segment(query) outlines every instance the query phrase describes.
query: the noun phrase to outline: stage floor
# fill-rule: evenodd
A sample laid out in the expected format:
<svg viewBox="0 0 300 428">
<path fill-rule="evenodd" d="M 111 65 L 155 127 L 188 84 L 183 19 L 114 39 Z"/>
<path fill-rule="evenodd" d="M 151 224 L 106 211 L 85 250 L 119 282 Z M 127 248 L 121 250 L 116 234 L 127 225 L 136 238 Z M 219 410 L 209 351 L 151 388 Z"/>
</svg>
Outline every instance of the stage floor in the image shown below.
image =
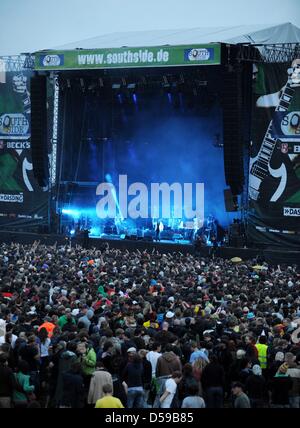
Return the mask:
<svg viewBox="0 0 300 428">
<path fill-rule="evenodd" d="M 90 237 L 86 242 L 81 238 L 76 237 L 72 238 L 64 235 L 50 234 L 44 234 L 20 232 L 6 231 L 1 230 L 0 233 L 0 243 L 4 243 L 8 244 L 12 242 L 18 242 L 24 245 L 30 245 L 35 241 L 39 241 L 41 245 L 52 245 L 56 243 L 59 245 L 68 245 L 73 246 L 77 244 L 82 245 L 87 244 L 87 248 L 103 249 L 108 244 L 110 248 L 121 249 L 131 251 L 146 251 L 158 251 L 161 253 L 167 253 L 180 252 L 184 254 L 196 254 L 203 257 L 210 257 L 212 247 L 206 246 L 197 251 L 192 243 L 185 244 L 172 241 L 162 242 L 164 241 L 157 242 L 141 240 L 121 239 L 94 238 Z M 228 259 L 235 257 L 239 257 L 245 260 L 253 259 L 258 256 L 267 262 L 275 265 L 280 264 L 291 264 L 300 265 L 300 251 L 294 251 L 287 248 L 266 248 L 262 249 L 254 248 L 245 248 L 225 247 L 217 247 L 216 257 L 220 257 Z"/>
</svg>

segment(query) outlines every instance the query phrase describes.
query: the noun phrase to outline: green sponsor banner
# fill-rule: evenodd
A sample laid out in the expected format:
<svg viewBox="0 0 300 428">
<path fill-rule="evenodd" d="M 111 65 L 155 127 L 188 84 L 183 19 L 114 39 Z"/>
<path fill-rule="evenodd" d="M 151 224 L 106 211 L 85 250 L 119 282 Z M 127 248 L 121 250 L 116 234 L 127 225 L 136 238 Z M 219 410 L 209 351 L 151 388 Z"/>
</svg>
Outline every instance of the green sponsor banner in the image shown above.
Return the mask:
<svg viewBox="0 0 300 428">
<path fill-rule="evenodd" d="M 133 68 L 175 66 L 204 65 L 217 65 L 221 63 L 221 44 L 216 44 L 175 46 L 161 47 L 123 48 L 100 49 L 86 50 L 50 51 L 35 52 L 35 70 L 73 70 L 88 69 Z"/>
</svg>

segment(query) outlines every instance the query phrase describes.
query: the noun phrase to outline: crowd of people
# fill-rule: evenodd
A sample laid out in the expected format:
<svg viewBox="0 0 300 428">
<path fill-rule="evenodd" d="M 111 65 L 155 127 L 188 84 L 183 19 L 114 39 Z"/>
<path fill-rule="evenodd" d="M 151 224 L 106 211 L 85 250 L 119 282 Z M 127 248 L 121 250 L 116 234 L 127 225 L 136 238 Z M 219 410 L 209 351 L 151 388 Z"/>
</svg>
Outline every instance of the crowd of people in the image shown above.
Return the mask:
<svg viewBox="0 0 300 428">
<path fill-rule="evenodd" d="M 27 408 L 31 407 L 104 408 L 252 408 L 273 407 L 300 408 L 300 271 L 298 266 L 273 266 L 260 259 L 236 262 L 218 258 L 204 258 L 199 255 L 176 253 L 162 254 L 155 250 L 142 252 L 113 249 L 108 247 L 85 249 L 77 245 L 46 246 L 36 242 L 32 245 L 4 244 L 0 245 L 0 407 Z"/>
</svg>

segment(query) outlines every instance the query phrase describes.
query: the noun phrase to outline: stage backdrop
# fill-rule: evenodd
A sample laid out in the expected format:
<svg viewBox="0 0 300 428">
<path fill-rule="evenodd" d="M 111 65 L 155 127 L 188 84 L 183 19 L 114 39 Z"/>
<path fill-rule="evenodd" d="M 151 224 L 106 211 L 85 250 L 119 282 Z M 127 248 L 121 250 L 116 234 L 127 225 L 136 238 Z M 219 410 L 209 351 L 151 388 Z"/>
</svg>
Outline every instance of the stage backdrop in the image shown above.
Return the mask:
<svg viewBox="0 0 300 428">
<path fill-rule="evenodd" d="M 300 58 L 289 64 L 265 64 L 254 67 L 253 74 L 254 102 L 252 141 L 249 174 L 249 213 L 248 236 L 250 242 L 265 244 L 276 244 L 296 247 L 300 247 L 300 91 Z"/>
<path fill-rule="evenodd" d="M 17 72 L 5 71 L 1 73 L 0 93 L 0 226 L 14 228 L 24 225 L 29 226 L 34 226 L 48 223 L 48 193 L 47 189 L 41 189 L 37 184 L 32 170 L 30 136 L 30 92 L 29 94 L 31 71 L 27 70 L 22 70 Z"/>
</svg>

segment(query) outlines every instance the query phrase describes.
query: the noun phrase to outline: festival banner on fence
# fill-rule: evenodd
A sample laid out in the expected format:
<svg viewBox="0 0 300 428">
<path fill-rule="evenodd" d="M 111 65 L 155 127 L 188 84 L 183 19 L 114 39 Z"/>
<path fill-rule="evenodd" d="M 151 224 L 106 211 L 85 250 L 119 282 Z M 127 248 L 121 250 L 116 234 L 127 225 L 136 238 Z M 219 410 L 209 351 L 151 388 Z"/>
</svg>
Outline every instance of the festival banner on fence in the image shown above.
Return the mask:
<svg viewBox="0 0 300 428">
<path fill-rule="evenodd" d="M 35 70 L 68 70 L 91 69 L 130 68 L 177 66 L 210 65 L 217 65 L 221 63 L 221 45 L 218 43 L 214 44 L 156 47 L 96 49 L 88 49 L 57 51 L 44 51 L 35 53 Z"/>
<path fill-rule="evenodd" d="M 291 247 L 300 245 L 300 58 L 289 64 L 262 64 L 255 68 L 253 76 L 254 82 L 254 106 L 251 153 L 249 173 L 249 219 L 248 236 L 251 241 L 264 244 L 286 244 Z"/>
<path fill-rule="evenodd" d="M 5 77 L 0 84 L 0 226 L 10 226 L 26 224 L 38 224 L 47 222 L 48 216 L 48 193 L 47 189 L 42 189 L 38 186 L 34 177 L 31 159 L 30 126 L 30 95 L 29 91 L 31 71 L 27 70 L 12 72 L 5 72 Z"/>
</svg>

